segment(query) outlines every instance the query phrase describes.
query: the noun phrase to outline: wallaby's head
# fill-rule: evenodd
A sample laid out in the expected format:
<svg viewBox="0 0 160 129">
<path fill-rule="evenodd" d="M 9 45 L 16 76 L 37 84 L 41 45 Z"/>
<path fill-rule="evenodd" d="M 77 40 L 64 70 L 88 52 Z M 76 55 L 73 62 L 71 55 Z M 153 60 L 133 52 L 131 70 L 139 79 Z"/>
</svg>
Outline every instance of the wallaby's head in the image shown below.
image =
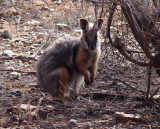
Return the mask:
<svg viewBox="0 0 160 129">
<path fill-rule="evenodd" d="M 81 44 L 85 49 L 94 50 L 101 44 L 99 44 L 98 33 L 99 29 L 102 27 L 103 19 L 99 19 L 96 21 L 95 22 L 92 28 L 89 28 L 89 24 L 88 20 L 84 19 L 81 19 L 80 22 L 80 26 L 82 30 Z"/>
</svg>

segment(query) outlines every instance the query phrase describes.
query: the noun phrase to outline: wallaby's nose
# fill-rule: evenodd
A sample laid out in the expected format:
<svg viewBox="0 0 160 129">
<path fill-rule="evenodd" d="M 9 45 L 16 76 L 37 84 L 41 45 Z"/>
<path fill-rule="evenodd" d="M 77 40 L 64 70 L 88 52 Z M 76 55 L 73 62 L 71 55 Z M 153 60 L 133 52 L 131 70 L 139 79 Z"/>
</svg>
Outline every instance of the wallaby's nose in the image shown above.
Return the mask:
<svg viewBox="0 0 160 129">
<path fill-rule="evenodd" d="M 96 43 L 91 44 L 91 48 L 90 46 L 91 50 L 94 50 L 96 47 Z"/>
</svg>

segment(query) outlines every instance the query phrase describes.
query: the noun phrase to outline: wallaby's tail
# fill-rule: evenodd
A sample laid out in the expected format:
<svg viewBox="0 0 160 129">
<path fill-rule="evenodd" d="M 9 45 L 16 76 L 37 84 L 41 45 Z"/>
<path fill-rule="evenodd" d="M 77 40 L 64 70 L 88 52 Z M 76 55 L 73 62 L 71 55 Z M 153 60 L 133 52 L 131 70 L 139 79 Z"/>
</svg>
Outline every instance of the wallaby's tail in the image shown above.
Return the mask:
<svg viewBox="0 0 160 129">
<path fill-rule="evenodd" d="M 70 76 L 68 70 L 66 68 L 62 67 L 60 68 L 59 68 L 52 72 L 47 76 L 45 80 L 45 85 L 46 83 L 45 87 L 42 88 L 44 88 L 46 92 L 48 92 L 54 97 L 63 98 L 64 96 L 65 90 L 68 89 L 67 87 L 70 80 Z"/>
</svg>

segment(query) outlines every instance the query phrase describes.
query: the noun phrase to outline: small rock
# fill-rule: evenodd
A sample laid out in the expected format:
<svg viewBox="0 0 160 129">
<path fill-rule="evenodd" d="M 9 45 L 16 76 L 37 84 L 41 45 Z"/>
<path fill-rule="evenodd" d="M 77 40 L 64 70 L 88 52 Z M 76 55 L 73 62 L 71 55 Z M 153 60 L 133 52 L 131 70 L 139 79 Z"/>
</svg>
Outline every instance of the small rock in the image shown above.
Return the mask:
<svg viewBox="0 0 160 129">
<path fill-rule="evenodd" d="M 22 96 L 22 90 L 16 90 L 15 92 L 16 94 L 14 95 L 18 96 Z"/>
<path fill-rule="evenodd" d="M 66 24 L 58 23 L 55 25 L 58 30 L 69 29 L 68 25 Z"/>
<path fill-rule="evenodd" d="M 8 30 L 4 30 L 3 33 L 3 37 L 7 39 L 12 39 L 11 31 L 10 33 Z"/>
<path fill-rule="evenodd" d="M 69 125 L 73 126 L 77 126 L 78 125 L 78 121 L 74 119 L 72 119 L 69 121 Z"/>
<path fill-rule="evenodd" d="M 42 109 L 38 110 L 38 114 L 41 119 L 45 120 L 47 118 L 48 112 L 44 110 L 40 110 Z"/>
<path fill-rule="evenodd" d="M 6 96 L 11 97 L 22 96 L 22 91 L 20 90 L 17 90 L 9 92 L 10 93 Z"/>
<path fill-rule="evenodd" d="M 27 51 L 29 52 L 24 52 L 29 55 L 33 55 L 34 53 L 35 52 Z"/>
<path fill-rule="evenodd" d="M 28 125 L 26 125 L 22 128 L 27 129 L 32 129 L 32 127 Z"/>
<path fill-rule="evenodd" d="M 21 74 L 16 72 L 11 72 L 10 75 L 11 75 L 10 78 L 13 79 L 20 80 L 21 78 Z"/>
<path fill-rule="evenodd" d="M 55 4 L 59 4 L 58 5 L 62 3 L 62 1 L 60 0 L 53 0 L 51 1 Z"/>
<path fill-rule="evenodd" d="M 31 110 L 32 111 L 36 109 L 37 107 L 38 106 L 34 106 L 29 104 L 21 104 L 17 106 L 14 108 L 19 108 L 25 111 L 27 110 Z"/>
<path fill-rule="evenodd" d="M 11 50 L 4 50 L 2 54 L 2 56 L 7 56 L 11 57 L 17 55 Z"/>
<path fill-rule="evenodd" d="M 160 101 L 160 95 L 154 95 L 152 99 L 155 101 Z"/>
<path fill-rule="evenodd" d="M 22 124 L 27 124 L 29 122 L 25 120 L 24 121 L 23 119 Z"/>
<path fill-rule="evenodd" d="M 42 39 L 46 36 L 42 33 L 39 33 L 37 36 L 37 39 Z"/>
<path fill-rule="evenodd" d="M 42 23 L 36 20 L 34 20 L 26 22 L 27 25 L 39 26 L 43 24 Z"/>
<path fill-rule="evenodd" d="M 40 128 L 47 129 L 56 129 L 54 125 L 50 122 L 43 122 L 40 124 Z"/>
<path fill-rule="evenodd" d="M 4 30 L 3 32 L 0 32 L 0 37 L 7 39 L 12 39 L 11 31 L 10 33 L 8 30 Z"/>
<path fill-rule="evenodd" d="M 10 117 L 10 120 L 14 122 L 15 122 L 19 121 L 19 117 L 16 115 L 14 115 Z"/>
<path fill-rule="evenodd" d="M 10 99 L 6 99 L 2 101 L 1 104 L 2 105 L 7 107 L 11 107 L 12 105 L 12 103 Z"/>
<path fill-rule="evenodd" d="M 11 107 L 7 108 L 6 112 L 4 113 L 9 114 L 10 114 L 14 112 L 14 107 Z"/>
<path fill-rule="evenodd" d="M 43 7 L 39 10 L 45 11 L 49 11 L 53 12 L 55 10 L 47 7 Z"/>
<path fill-rule="evenodd" d="M 10 66 L 8 67 L 7 68 L 7 69 L 15 71 L 14 70 L 16 69 L 14 67 Z"/>
<path fill-rule="evenodd" d="M 47 105 L 46 108 L 46 109 L 50 111 L 54 109 L 55 108 L 51 105 Z"/>
</svg>

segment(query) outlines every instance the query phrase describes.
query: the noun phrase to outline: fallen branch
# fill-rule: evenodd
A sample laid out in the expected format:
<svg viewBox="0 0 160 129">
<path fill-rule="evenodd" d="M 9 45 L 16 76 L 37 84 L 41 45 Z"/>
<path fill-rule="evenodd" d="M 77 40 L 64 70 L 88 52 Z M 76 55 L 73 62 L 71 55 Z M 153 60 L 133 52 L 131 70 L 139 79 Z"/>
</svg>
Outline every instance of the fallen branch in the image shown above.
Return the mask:
<svg viewBox="0 0 160 129">
<path fill-rule="evenodd" d="M 111 1 L 105 1 L 93 0 L 85 0 L 88 1 L 94 4 L 94 5 L 97 4 L 108 4 L 106 5 L 111 4 Z"/>
<path fill-rule="evenodd" d="M 29 57 L 20 55 L 20 56 L 6 57 L 0 57 L 0 60 L 12 60 L 16 59 L 25 60 L 30 60 L 39 61 L 33 57 Z"/>
<path fill-rule="evenodd" d="M 150 90 L 151 84 L 150 86 L 151 80 L 151 76 L 152 70 L 151 72 L 152 66 L 149 67 L 148 76 L 147 88 L 146 97 L 147 102 L 149 100 Z"/>
<path fill-rule="evenodd" d="M 145 101 L 145 98 L 137 96 L 133 97 L 128 96 L 124 95 L 112 95 L 107 93 L 101 92 L 91 92 L 87 93 L 79 94 L 83 97 L 91 97 L 91 98 L 96 100 L 99 99 L 104 99 L 108 98 L 109 99 L 124 100 L 130 98 L 131 98 L 138 101 Z"/>
<path fill-rule="evenodd" d="M 34 71 L 30 72 L 32 71 L 23 71 L 19 70 L 7 69 L 0 69 L 0 71 L 4 71 L 13 72 L 23 73 L 36 75 L 36 72 Z"/>
</svg>

